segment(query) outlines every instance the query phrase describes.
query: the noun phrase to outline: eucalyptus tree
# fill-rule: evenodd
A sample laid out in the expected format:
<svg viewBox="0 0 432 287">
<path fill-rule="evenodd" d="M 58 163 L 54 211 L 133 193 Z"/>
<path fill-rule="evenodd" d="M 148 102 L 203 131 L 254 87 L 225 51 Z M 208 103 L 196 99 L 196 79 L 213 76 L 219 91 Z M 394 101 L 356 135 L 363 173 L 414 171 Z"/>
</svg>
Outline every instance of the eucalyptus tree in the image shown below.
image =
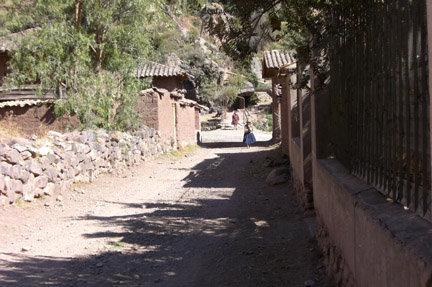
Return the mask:
<svg viewBox="0 0 432 287">
<path fill-rule="evenodd" d="M 2 20 L 4 25 L 11 33 L 35 27 L 17 44 L 18 48 L 13 52 L 9 67 L 11 71 L 6 80 L 6 85 L 15 86 L 36 82 L 41 95 L 48 90 L 63 90 L 67 96 L 58 102 L 55 109 L 59 113 L 76 113 L 86 127 L 118 128 L 122 129 L 136 127 L 139 122 L 139 118 L 133 107 L 143 83 L 135 78 L 134 71 L 143 58 L 148 58 L 153 52 L 151 40 L 153 21 L 159 22 L 165 17 L 163 12 L 164 2 L 151 0 L 47 0 L 22 1 L 15 0 L 12 5 L 6 7 L 8 13 Z"/>
</svg>

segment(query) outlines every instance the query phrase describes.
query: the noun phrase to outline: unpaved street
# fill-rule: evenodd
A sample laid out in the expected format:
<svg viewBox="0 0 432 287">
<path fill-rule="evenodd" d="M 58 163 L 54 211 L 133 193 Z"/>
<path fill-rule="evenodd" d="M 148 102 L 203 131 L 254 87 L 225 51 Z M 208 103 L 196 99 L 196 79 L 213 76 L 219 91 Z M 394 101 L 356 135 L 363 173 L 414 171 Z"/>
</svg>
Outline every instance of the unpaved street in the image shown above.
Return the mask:
<svg viewBox="0 0 432 287">
<path fill-rule="evenodd" d="M 0 224 L 0 286 L 207 286 L 305 286 L 305 281 L 314 280 L 317 286 L 327 286 L 321 260 L 306 223 L 308 219 L 298 207 L 289 183 L 277 186 L 266 186 L 265 179 L 271 168 L 265 166 L 270 159 L 279 157 L 278 151 L 264 145 L 247 149 L 243 146 L 209 144 L 182 158 L 165 155 L 129 170 L 124 177 L 103 176 L 90 185 L 78 185 L 72 193 L 62 195 L 62 200 L 43 199 L 31 204 L 23 203 L 17 206 L 0 209 L 0 216 L 3 220 Z"/>
</svg>

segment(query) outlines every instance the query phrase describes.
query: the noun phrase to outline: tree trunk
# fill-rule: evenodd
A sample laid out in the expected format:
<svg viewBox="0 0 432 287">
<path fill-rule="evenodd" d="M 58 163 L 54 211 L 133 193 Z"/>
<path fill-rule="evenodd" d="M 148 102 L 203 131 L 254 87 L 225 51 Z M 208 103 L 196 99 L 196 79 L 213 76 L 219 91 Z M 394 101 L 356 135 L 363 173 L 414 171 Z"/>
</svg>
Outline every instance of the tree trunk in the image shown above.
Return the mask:
<svg viewBox="0 0 432 287">
<path fill-rule="evenodd" d="M 79 32 L 81 27 L 82 11 L 83 1 L 77 1 L 75 5 L 75 27 L 78 32 Z"/>
<path fill-rule="evenodd" d="M 103 49 L 102 45 L 106 31 L 105 29 L 100 29 L 100 27 L 98 26 L 96 26 L 96 31 L 95 35 L 96 45 L 97 45 L 95 49 L 96 57 L 96 66 L 95 68 L 96 72 L 99 72 L 101 68 L 103 60 Z"/>
</svg>

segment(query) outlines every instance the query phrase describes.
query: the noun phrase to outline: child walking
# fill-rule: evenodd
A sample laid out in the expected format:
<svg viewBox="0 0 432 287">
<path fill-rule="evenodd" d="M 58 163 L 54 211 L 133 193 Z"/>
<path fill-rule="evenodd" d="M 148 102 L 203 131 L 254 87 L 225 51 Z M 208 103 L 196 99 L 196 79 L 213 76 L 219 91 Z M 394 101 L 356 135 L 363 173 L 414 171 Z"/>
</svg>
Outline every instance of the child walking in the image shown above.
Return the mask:
<svg viewBox="0 0 432 287">
<path fill-rule="evenodd" d="M 253 133 L 253 128 L 250 121 L 247 121 L 247 122 L 244 128 L 244 134 L 243 143 L 245 143 L 246 144 L 249 149 L 250 147 L 250 145 L 256 142 L 256 139 Z"/>
</svg>

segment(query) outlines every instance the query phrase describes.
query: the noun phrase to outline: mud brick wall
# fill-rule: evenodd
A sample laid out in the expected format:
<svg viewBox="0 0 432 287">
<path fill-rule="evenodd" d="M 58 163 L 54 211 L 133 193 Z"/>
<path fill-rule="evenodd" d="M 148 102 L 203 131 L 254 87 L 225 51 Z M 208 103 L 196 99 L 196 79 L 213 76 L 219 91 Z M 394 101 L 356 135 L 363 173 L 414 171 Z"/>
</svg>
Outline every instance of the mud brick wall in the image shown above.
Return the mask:
<svg viewBox="0 0 432 287">
<path fill-rule="evenodd" d="M 183 105 L 178 105 L 179 112 L 177 118 L 177 126 L 182 128 L 177 128 L 178 138 L 178 146 L 182 147 L 187 145 L 196 143 L 196 137 L 195 114 L 195 109 L 193 106 Z"/>
<path fill-rule="evenodd" d="M 158 103 L 160 95 L 155 92 L 143 93 L 137 102 L 136 107 L 136 111 L 141 115 L 142 119 L 146 126 L 154 129 L 159 131 L 158 108 Z"/>
<path fill-rule="evenodd" d="M 9 106 L 0 108 L 0 120 L 5 121 L 12 120 L 18 128 L 18 132 L 25 135 L 39 134 L 39 133 L 43 134 L 48 130 L 57 131 L 61 132 L 67 130 L 72 130 L 79 126 L 80 122 L 76 116 L 67 116 L 57 117 L 54 112 L 54 104 L 45 103 L 47 104 L 27 105 L 22 107 L 18 106 Z"/>
<path fill-rule="evenodd" d="M 170 149 L 169 145 L 163 144 L 154 129 L 144 128 L 134 133 L 110 132 L 102 130 L 65 133 L 66 134 L 50 131 L 45 140 L 37 142 L 21 138 L 11 139 L 8 144 L 0 144 L 0 205 L 11 204 L 19 200 L 32 202 L 35 198 L 43 196 L 57 197 L 61 192 L 67 192 L 73 183 L 80 182 L 90 182 L 99 175 L 107 172 L 115 174 L 121 173 L 125 168 L 142 162 Z"/>
<path fill-rule="evenodd" d="M 183 81 L 176 77 L 172 77 L 174 76 L 170 77 L 153 77 L 153 86 L 156 87 L 165 89 L 169 92 L 171 92 L 175 90 L 176 89 L 183 89 Z"/>
<path fill-rule="evenodd" d="M 178 104 L 172 101 L 169 92 L 161 96 L 158 102 L 159 130 L 161 138 L 165 141 L 170 141 L 176 139 L 174 132 L 176 124 L 177 125 L 173 108 L 174 104 L 177 110 Z"/>
</svg>

